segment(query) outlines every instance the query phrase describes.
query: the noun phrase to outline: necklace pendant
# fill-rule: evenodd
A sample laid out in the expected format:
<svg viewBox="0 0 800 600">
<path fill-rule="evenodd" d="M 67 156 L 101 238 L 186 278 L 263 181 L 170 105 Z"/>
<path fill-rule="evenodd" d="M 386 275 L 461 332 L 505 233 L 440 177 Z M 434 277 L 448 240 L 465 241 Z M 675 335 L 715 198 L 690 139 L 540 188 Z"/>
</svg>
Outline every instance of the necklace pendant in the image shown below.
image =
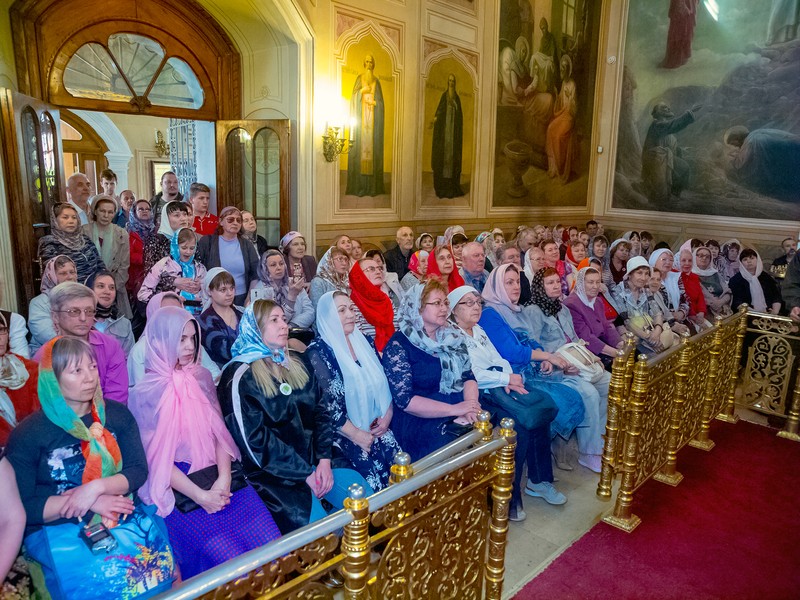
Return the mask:
<svg viewBox="0 0 800 600">
<path fill-rule="evenodd" d="M 292 388 L 288 383 L 284 382 L 279 386 L 279 390 L 282 395 L 288 396 L 293 392 Z"/>
</svg>

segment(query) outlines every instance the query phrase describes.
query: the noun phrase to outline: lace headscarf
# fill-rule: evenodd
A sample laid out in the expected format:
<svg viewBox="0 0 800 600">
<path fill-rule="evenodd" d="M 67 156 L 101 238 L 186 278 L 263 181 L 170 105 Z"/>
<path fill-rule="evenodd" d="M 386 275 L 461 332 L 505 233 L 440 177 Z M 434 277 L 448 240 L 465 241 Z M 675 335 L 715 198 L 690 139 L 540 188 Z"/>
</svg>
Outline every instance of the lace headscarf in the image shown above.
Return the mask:
<svg viewBox="0 0 800 600">
<path fill-rule="evenodd" d="M 73 267 L 75 267 L 74 261 L 65 255 L 57 255 L 48 261 L 45 266 L 42 276 L 40 287 L 40 291 L 44 294 L 49 295 L 50 291 L 59 283 L 57 277 L 56 261 L 60 259 L 65 259 L 73 264 Z"/>
<path fill-rule="evenodd" d="M 435 341 L 425 333 L 423 320 L 421 315 L 423 284 L 416 284 L 407 291 L 403 299 L 399 312 L 399 329 L 415 347 L 439 359 L 442 372 L 439 388 L 440 393 L 462 392 L 463 388 L 462 374 L 470 369 L 471 365 L 467 348 L 461 336 L 456 328 L 447 322 L 435 332 Z"/>
<path fill-rule="evenodd" d="M 561 311 L 562 305 L 560 298 L 550 298 L 546 293 L 544 286 L 545 273 L 548 269 L 544 268 L 534 273 L 531 283 L 531 295 L 532 303 L 539 307 L 546 316 L 555 316 Z"/>
<path fill-rule="evenodd" d="M 763 289 L 758 278 L 763 271 L 763 262 L 757 251 L 753 250 L 756 254 L 757 262 L 755 274 L 751 274 L 739 260 L 738 262 L 738 271 L 744 279 L 748 282 L 751 298 L 751 305 L 753 309 L 759 312 L 766 312 L 768 307 L 766 301 Z"/>
<path fill-rule="evenodd" d="M 322 279 L 327 281 L 333 285 L 336 290 L 349 292 L 348 274 L 342 275 L 336 272 L 331 256 L 331 252 L 333 248 L 329 248 L 318 263 L 316 275 Z"/>
<path fill-rule="evenodd" d="M 128 212 L 128 222 L 126 228 L 129 233 L 135 233 L 140 237 L 143 242 L 152 235 L 155 229 L 154 217 L 151 211 L 150 218 L 145 220 L 139 218 L 136 214 L 136 206 L 141 203 L 149 204 L 148 200 L 137 200 Z"/>
<path fill-rule="evenodd" d="M 601 274 L 600 271 L 593 267 L 586 266 L 580 269 L 577 274 L 575 286 L 572 292 L 574 294 L 580 299 L 582 303 L 588 307 L 593 309 L 596 301 L 597 301 L 597 297 L 590 300 L 586 294 L 585 285 L 585 278 L 589 273 Z"/>
<path fill-rule="evenodd" d="M 50 235 L 58 242 L 67 248 L 74 251 L 81 250 L 86 243 L 86 236 L 83 234 L 79 219 L 77 222 L 76 230 L 70 233 L 62 230 L 59 226 L 55 211 L 56 205 L 51 210 L 50 224 L 51 226 Z M 61 210 L 72 210 L 77 212 L 77 209 L 71 205 L 67 205 Z"/>
<path fill-rule="evenodd" d="M 282 307 L 286 304 L 288 297 L 289 275 L 284 255 L 280 251 L 272 249 L 264 253 L 259 263 L 258 272 L 258 277 L 264 284 L 268 288 L 272 289 L 274 294 L 273 298 L 276 303 Z M 273 256 L 278 256 L 284 263 L 285 267 L 283 277 L 279 280 L 274 280 L 271 278 L 267 264 L 268 259 Z"/>
</svg>

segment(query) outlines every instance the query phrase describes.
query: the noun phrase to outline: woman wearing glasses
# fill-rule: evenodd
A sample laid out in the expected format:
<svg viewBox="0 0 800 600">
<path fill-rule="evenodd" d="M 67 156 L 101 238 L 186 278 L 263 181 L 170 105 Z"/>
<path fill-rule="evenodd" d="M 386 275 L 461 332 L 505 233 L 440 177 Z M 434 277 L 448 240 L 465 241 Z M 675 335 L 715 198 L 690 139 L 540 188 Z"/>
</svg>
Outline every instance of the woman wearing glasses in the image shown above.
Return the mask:
<svg viewBox="0 0 800 600">
<path fill-rule="evenodd" d="M 258 274 L 259 258 L 255 248 L 249 240 L 241 236 L 243 218 L 240 210 L 232 206 L 228 206 L 221 211 L 219 216 L 222 233 L 201 238 L 197 246 L 197 257 L 207 270 L 217 267 L 222 267 L 232 275 L 235 281 L 236 293 L 234 300 L 234 305 L 243 306 L 249 303 L 248 295 L 250 290 L 259 282 Z"/>
<path fill-rule="evenodd" d="M 461 335 L 447 320 L 450 311 L 446 287 L 435 278 L 418 285 L 407 290 L 400 309 L 398 328 L 385 347 L 382 360 L 395 407 L 391 428 L 401 447 L 417 460 L 467 432 L 481 410 L 478 386 L 470 366 L 469 353 Z"/>
<path fill-rule="evenodd" d="M 349 272 L 349 281 L 351 289 L 351 297 L 356 307 L 356 320 L 359 330 L 364 334 L 373 338 L 378 351 L 382 352 L 386 344 L 396 329 L 398 315 L 402 298 L 385 282 L 383 268 L 374 259 L 366 258 L 355 263 Z"/>
<path fill-rule="evenodd" d="M 309 295 L 316 311 L 319 300 L 325 293 L 333 291 L 341 291 L 349 295 L 350 291 L 348 275 L 350 267 L 350 257 L 344 250 L 334 246 L 327 251 L 318 264 L 316 275 L 310 284 Z"/>
<path fill-rule="evenodd" d="M 128 396 L 128 375 L 125 355 L 121 346 L 115 339 L 94 329 L 97 300 L 93 291 L 84 285 L 69 281 L 58 285 L 50 292 L 51 313 L 56 332 L 60 335 L 79 338 L 89 343 L 94 351 L 102 391 L 105 398 L 127 404 Z M 33 359 L 39 363 L 42 351 L 41 347 Z"/>
<path fill-rule="evenodd" d="M 482 404 L 493 413 L 496 421 L 508 416 L 514 420 L 517 437 L 515 478 L 509 517 L 513 521 L 523 521 L 526 516 L 523 509 L 521 484 L 522 468 L 527 460 L 528 481 L 526 487 L 526 493 L 545 499 L 550 504 L 564 504 L 567 498 L 553 486 L 553 473 L 550 455 L 550 424 L 558 414 L 558 409 L 550 394 L 541 389 L 525 384 L 522 375 L 514 373 L 510 363 L 502 357 L 478 323 L 481 316 L 483 301 L 477 290 L 469 286 L 461 286 L 448 295 L 452 313 L 450 317 L 462 333 L 468 350 L 473 372 L 480 390 Z"/>
</svg>

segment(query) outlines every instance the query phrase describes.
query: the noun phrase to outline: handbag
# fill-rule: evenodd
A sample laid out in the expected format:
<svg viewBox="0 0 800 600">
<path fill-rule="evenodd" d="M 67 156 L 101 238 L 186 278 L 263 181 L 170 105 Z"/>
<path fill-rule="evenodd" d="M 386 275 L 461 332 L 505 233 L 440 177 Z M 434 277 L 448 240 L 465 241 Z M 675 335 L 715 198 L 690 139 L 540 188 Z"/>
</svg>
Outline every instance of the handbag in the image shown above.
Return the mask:
<svg viewBox="0 0 800 600">
<path fill-rule="evenodd" d="M 175 577 L 175 563 L 164 520 L 156 514 L 156 506 L 139 504 L 127 518 L 109 531 L 116 541 L 115 547 L 107 552 L 93 553 L 81 537 L 82 524 L 71 522 L 45 526 L 25 538 L 23 550 L 38 596 L 56 599 L 106 600 L 110 598 L 148 598 L 169 590 Z"/>
<path fill-rule="evenodd" d="M 584 340 L 580 340 L 577 342 L 571 342 L 563 345 L 557 349 L 555 353 L 566 360 L 570 364 L 578 369 L 580 377 L 590 383 L 597 383 L 605 374 L 605 370 L 601 363 L 597 362 L 594 355 L 586 348 L 586 344 Z"/>
<path fill-rule="evenodd" d="M 219 475 L 217 465 L 210 466 L 188 474 L 187 477 L 196 485 L 205 491 L 210 490 L 218 478 Z M 193 500 L 184 494 L 174 489 L 175 506 L 180 512 L 185 513 L 191 512 L 202 507 Z M 248 485 L 240 465 L 233 463 L 231 469 L 231 479 L 230 492 L 233 493 L 242 489 Z"/>
</svg>

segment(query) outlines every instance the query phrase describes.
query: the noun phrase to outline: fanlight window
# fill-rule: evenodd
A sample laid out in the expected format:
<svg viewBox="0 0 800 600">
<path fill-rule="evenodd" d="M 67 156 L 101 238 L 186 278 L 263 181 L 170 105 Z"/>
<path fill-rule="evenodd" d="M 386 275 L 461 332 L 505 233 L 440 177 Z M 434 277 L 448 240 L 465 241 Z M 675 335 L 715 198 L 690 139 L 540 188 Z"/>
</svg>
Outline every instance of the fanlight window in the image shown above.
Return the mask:
<svg viewBox="0 0 800 600">
<path fill-rule="evenodd" d="M 186 62 L 176 57 L 167 57 L 162 46 L 156 41 L 141 35 L 126 33 L 117 33 L 109 37 L 107 47 L 95 42 L 83 44 L 70 59 L 64 72 L 64 86 L 71 95 L 84 98 L 128 102 L 142 110 L 151 105 L 196 109 L 202 107 L 204 100 L 203 90 L 196 75 Z"/>
</svg>

